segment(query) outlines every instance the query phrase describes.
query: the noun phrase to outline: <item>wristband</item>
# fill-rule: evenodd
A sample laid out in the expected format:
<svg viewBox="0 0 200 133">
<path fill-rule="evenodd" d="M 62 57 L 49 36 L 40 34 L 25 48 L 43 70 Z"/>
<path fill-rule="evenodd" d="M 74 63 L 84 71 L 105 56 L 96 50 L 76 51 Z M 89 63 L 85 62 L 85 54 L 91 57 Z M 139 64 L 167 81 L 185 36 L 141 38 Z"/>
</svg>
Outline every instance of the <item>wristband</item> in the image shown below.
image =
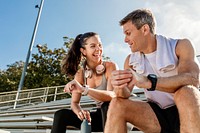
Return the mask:
<svg viewBox="0 0 200 133">
<path fill-rule="evenodd" d="M 83 86 L 84 90 L 82 94 L 82 95 L 86 96 L 87 95 L 89 90 L 89 86 L 88 85 L 84 85 L 86 86 Z"/>
</svg>

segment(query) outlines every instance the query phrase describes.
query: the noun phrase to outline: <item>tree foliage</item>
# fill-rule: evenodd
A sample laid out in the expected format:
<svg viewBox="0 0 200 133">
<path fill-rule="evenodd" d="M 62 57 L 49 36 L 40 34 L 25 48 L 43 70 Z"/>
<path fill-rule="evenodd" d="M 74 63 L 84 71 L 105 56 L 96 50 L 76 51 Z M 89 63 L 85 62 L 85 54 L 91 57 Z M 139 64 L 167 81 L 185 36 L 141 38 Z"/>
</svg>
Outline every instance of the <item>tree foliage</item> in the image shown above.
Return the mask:
<svg viewBox="0 0 200 133">
<path fill-rule="evenodd" d="M 8 69 L 3 71 L 1 69 L 0 72 L 0 89 L 1 93 L 3 91 L 9 91 L 16 90 L 17 87 L 19 83 L 22 71 L 24 64 L 24 62 L 20 61 L 18 62 L 16 62 L 10 65 L 8 65 Z"/>
<path fill-rule="evenodd" d="M 41 45 L 37 45 L 38 52 L 33 54 L 32 53 L 32 58 L 31 58 L 27 68 L 23 89 L 29 89 L 41 87 L 56 86 L 63 85 L 67 83 L 71 78 L 61 73 L 61 66 L 60 68 L 61 61 L 63 57 L 66 53 L 68 51 L 66 51 L 70 46 L 73 41 L 73 39 L 71 38 L 65 37 L 64 44 L 64 49 L 63 47 L 52 50 L 47 47 L 47 44 Z M 17 62 L 19 61 L 7 66 L 8 68 L 5 70 L 0 70 L 0 90 L 1 92 L 17 90 L 20 80 L 24 64 L 25 63 L 21 61 Z"/>
</svg>

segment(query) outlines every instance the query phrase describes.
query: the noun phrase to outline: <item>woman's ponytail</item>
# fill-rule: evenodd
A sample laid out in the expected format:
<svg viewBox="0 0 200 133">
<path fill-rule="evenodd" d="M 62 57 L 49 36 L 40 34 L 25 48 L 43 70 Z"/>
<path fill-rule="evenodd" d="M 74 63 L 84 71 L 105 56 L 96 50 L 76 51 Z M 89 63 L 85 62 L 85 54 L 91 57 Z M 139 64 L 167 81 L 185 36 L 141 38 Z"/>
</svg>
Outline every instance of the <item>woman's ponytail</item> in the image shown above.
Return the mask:
<svg viewBox="0 0 200 133">
<path fill-rule="evenodd" d="M 66 55 L 62 61 L 61 68 L 62 72 L 66 74 L 67 75 L 74 76 L 78 69 L 80 61 L 81 61 L 81 53 L 80 48 L 82 47 L 81 44 L 80 39 L 82 35 L 83 34 L 79 34 L 75 39 L 70 48 L 68 51 L 67 55 Z"/>
</svg>

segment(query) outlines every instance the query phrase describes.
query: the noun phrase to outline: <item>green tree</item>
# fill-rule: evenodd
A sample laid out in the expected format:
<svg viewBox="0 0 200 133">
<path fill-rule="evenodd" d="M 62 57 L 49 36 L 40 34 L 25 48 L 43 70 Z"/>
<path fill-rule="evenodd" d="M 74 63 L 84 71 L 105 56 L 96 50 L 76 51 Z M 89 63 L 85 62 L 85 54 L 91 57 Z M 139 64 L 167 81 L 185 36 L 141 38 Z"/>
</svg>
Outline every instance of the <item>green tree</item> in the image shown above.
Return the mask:
<svg viewBox="0 0 200 133">
<path fill-rule="evenodd" d="M 61 73 L 60 64 L 63 57 L 66 52 L 63 48 L 55 49 L 54 50 L 48 49 L 47 45 L 46 44 L 41 46 L 38 45 L 38 49 L 39 53 L 33 54 L 32 53 L 32 58 L 29 64 L 27 69 L 27 73 L 24 84 L 24 88 L 37 88 L 42 87 L 55 86 L 62 85 L 66 84 L 66 76 L 62 74 Z"/>
<path fill-rule="evenodd" d="M 27 74 L 25 80 L 24 87 L 29 88 L 48 87 L 52 86 L 56 86 L 63 85 L 70 81 L 72 78 L 65 75 L 61 73 L 61 62 L 63 58 L 67 52 L 66 50 L 68 50 L 72 43 L 74 39 L 66 37 L 64 37 L 64 44 L 65 50 L 62 46 L 62 48 L 55 48 L 54 50 L 48 49 L 47 44 L 43 45 L 37 45 L 38 51 L 38 53 L 34 54 L 32 54 L 32 58 L 28 66 L 27 70 Z"/>
<path fill-rule="evenodd" d="M 21 75 L 24 63 L 25 62 L 20 61 L 18 62 L 16 62 L 10 65 L 8 65 L 8 69 L 3 71 L 1 69 L 0 72 L 0 92 L 4 92 L 9 91 L 17 90 Z"/>
<path fill-rule="evenodd" d="M 65 37 L 64 44 L 64 49 L 63 47 L 52 50 L 47 47 L 47 44 L 41 45 L 37 45 L 38 52 L 34 54 L 32 54 L 32 58 L 31 58 L 27 68 L 27 70 L 23 87 L 23 89 L 29 89 L 41 87 L 56 86 L 63 85 L 70 81 L 72 77 L 71 78 L 61 73 L 61 69 L 60 64 L 61 66 L 61 61 L 63 57 L 73 41 L 73 39 L 71 38 Z M 8 69 L 4 71 L 0 70 L 0 90 L 1 92 L 17 90 L 18 88 L 19 83 L 24 64 L 24 62 L 20 61 L 21 62 L 16 62 L 11 65 L 8 65 Z"/>
</svg>

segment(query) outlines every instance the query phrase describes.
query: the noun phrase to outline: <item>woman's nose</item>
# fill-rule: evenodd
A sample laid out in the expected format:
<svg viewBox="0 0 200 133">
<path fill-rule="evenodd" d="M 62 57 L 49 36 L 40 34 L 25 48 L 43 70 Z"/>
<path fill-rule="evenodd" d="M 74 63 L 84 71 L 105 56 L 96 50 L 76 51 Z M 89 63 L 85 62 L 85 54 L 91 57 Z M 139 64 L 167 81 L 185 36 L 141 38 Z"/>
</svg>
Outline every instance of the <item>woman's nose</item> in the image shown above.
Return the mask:
<svg viewBox="0 0 200 133">
<path fill-rule="evenodd" d="M 103 48 L 99 46 L 98 47 L 97 45 L 96 50 L 101 50 Z"/>
</svg>

